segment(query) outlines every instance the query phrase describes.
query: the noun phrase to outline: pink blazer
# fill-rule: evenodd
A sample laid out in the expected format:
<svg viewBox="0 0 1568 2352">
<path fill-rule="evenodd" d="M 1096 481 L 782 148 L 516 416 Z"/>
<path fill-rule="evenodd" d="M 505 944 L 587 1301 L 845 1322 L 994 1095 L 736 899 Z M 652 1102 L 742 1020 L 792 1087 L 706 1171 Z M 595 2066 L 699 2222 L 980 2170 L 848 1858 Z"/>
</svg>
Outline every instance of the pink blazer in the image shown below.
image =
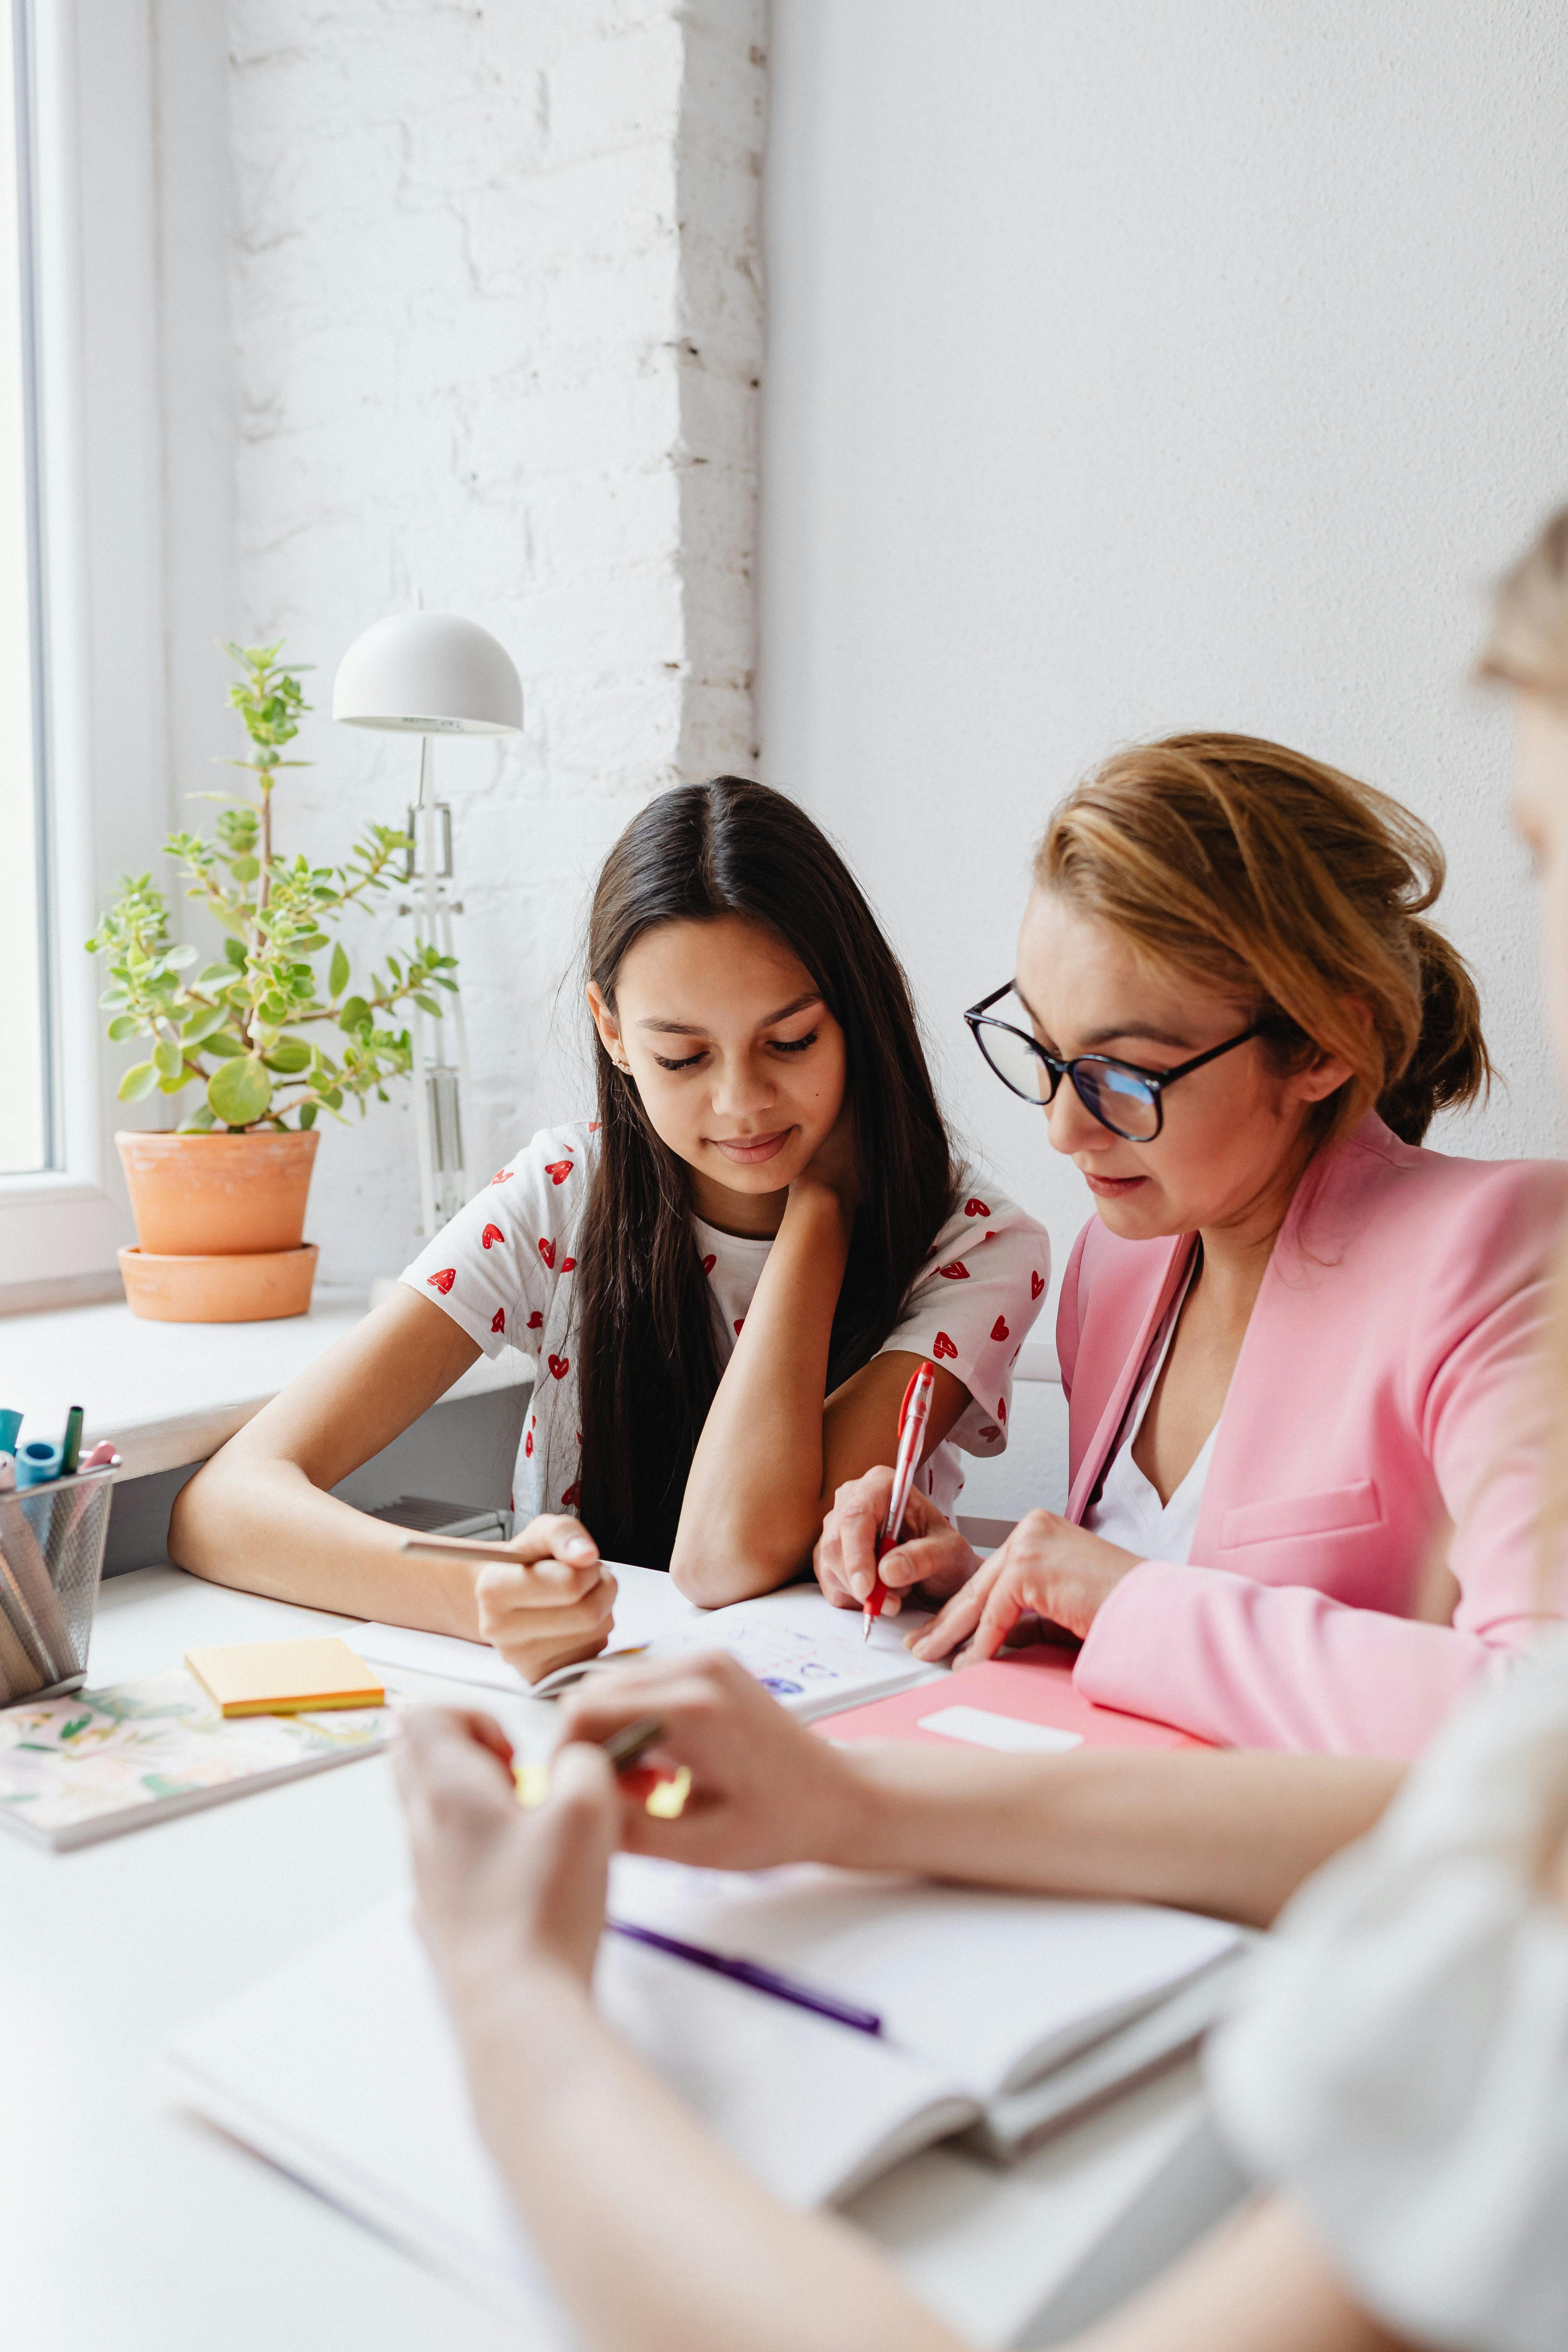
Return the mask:
<svg viewBox="0 0 1568 2352">
<path fill-rule="evenodd" d="M 1126 1576 L 1100 1611 L 1076 1664 L 1075 1681 L 1091 1701 L 1165 1720 L 1222 1745 L 1400 1755 L 1417 1753 L 1457 1697 L 1527 1635 L 1537 1600 L 1533 1522 L 1540 1454 L 1529 1361 L 1542 1329 L 1550 1259 L 1568 1201 L 1568 1168 L 1555 1162 L 1467 1160 L 1402 1144 L 1372 1115 L 1302 1178 L 1263 1280 L 1228 1392 L 1188 1565 L 1146 1559 Z M 1093 1219 L 1077 1239 L 1060 1297 L 1057 1341 L 1070 1406 L 1070 1518 L 1079 1519 L 1097 1488 L 1153 1334 L 1195 1245 L 1192 1235 L 1140 1243 L 1119 1240 Z M 1443 1545 L 1460 1592 L 1451 1624 L 1414 1621 L 1425 1573 Z"/>
</svg>

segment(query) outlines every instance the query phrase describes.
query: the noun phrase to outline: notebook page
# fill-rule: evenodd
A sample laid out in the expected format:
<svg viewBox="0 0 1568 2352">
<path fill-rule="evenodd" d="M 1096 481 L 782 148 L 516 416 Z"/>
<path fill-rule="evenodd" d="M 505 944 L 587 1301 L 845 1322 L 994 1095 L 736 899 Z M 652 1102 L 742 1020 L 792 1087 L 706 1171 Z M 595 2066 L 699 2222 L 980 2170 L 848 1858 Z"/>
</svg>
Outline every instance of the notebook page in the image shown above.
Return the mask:
<svg viewBox="0 0 1568 2352">
<path fill-rule="evenodd" d="M 1125 2020 L 1142 2013 L 1239 1945 L 1240 1931 L 1226 1923 L 1152 1905 L 1093 1902 L 936 1885 L 805 1866 L 752 1873 L 699 1871 L 644 1857 L 620 1855 L 612 1865 L 611 1906 L 617 1915 L 682 1937 L 795 1972 L 880 2014 L 896 2042 L 984 2101 L 1020 2087 Z"/>
<path fill-rule="evenodd" d="M 177 2033 L 166 2054 L 184 2096 L 304 2179 L 502 2299 L 537 2292 L 537 2274 L 469 2115 L 458 2050 L 427 1958 L 400 1900 L 372 1912 Z M 975 2120 L 977 2109 L 925 2067 L 869 2037 L 607 1933 L 595 1976 L 595 1999 L 606 2020 L 772 2191 L 803 2208 L 850 2193 L 903 2154 Z"/>
<path fill-rule="evenodd" d="M 930 1621 L 923 1613 L 874 1621 L 868 1639 L 859 1613 L 834 1609 L 816 1585 L 801 1585 L 713 1611 L 700 1610 L 681 1595 L 668 1575 L 632 1565 L 609 1562 L 619 1587 L 608 1650 L 636 1645 L 644 1660 L 679 1657 L 706 1650 L 727 1649 L 803 1721 L 925 1682 L 942 1680 L 946 1670 L 913 1658 L 903 1639 L 911 1625 Z M 373 1622 L 355 1634 L 355 1651 L 370 1662 L 521 1694 L 531 1687 L 487 1645 Z"/>
</svg>

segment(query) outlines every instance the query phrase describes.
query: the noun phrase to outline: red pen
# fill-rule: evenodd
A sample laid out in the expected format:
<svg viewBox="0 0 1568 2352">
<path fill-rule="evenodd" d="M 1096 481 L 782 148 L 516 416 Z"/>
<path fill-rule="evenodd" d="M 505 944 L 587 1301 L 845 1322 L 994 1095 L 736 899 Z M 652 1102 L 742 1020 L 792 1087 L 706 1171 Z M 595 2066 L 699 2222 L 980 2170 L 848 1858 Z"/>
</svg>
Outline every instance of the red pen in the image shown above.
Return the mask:
<svg viewBox="0 0 1568 2352">
<path fill-rule="evenodd" d="M 877 1561 L 898 1544 L 934 1394 L 935 1369 L 930 1361 L 921 1363 L 909 1382 L 900 1409 L 897 1454 L 888 1515 L 877 1546 Z M 889 1594 L 879 1574 L 863 1603 L 863 1640 L 868 1640 L 871 1622 L 879 1616 Z"/>
</svg>

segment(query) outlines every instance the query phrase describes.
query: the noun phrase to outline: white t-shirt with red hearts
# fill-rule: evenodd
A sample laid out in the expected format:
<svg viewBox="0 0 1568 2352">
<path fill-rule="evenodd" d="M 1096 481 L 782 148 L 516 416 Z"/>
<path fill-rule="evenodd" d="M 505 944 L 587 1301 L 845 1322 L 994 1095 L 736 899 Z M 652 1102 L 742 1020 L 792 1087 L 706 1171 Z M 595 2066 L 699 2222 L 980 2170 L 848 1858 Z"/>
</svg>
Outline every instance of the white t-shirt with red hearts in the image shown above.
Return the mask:
<svg viewBox="0 0 1568 2352">
<path fill-rule="evenodd" d="M 421 1296 L 437 1300 L 489 1357 L 510 1346 L 537 1358 L 537 1375 L 514 1472 L 512 1505 L 520 1518 L 578 1507 L 581 1461 L 574 1275 L 581 1224 L 598 1143 L 595 1122 L 544 1129 L 457 1214 L 400 1277 Z M 919 1475 L 918 1484 L 949 1517 L 963 1483 L 959 1452 L 987 1457 L 1005 1451 L 1014 1362 L 1044 1300 L 1049 1276 L 1049 1242 L 1043 1227 L 1000 1194 L 982 1172 L 967 1169 L 960 1205 L 937 1235 L 898 1321 L 878 1352 L 903 1351 L 931 1359 L 963 1381 L 973 1401 Z M 773 1242 L 727 1234 L 694 1217 L 694 1230 L 710 1287 L 721 1362 L 729 1360 Z"/>
</svg>

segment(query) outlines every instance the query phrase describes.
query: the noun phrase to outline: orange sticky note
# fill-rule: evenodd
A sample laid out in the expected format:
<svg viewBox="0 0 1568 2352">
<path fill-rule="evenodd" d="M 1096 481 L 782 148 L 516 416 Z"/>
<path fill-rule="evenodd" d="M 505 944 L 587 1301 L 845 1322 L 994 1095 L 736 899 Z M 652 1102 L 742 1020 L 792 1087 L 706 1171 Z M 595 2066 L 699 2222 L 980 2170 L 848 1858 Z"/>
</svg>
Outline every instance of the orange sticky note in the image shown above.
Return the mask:
<svg viewBox="0 0 1568 2352">
<path fill-rule="evenodd" d="M 185 1653 L 185 1664 L 226 1717 L 373 1706 L 384 1703 L 384 1686 L 342 1638 L 320 1638 L 198 1648 Z"/>
</svg>

